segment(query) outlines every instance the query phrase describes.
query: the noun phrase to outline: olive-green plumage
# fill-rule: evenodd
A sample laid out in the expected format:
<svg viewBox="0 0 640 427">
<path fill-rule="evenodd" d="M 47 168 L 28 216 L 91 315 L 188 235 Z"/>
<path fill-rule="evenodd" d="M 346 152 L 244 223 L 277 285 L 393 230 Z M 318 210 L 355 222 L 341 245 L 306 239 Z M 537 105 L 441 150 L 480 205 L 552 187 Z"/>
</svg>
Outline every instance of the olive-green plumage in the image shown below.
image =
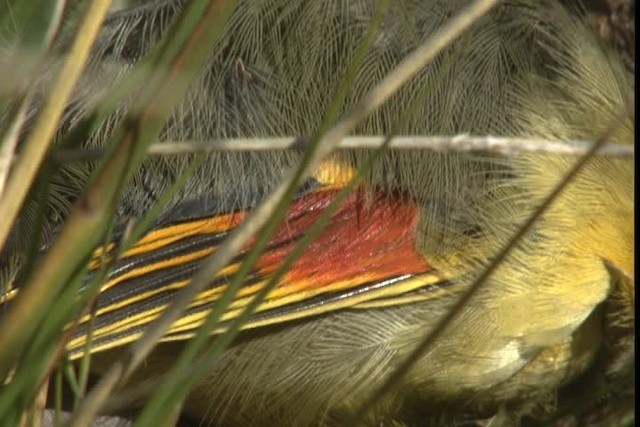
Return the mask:
<svg viewBox="0 0 640 427">
<path fill-rule="evenodd" d="M 633 161 L 600 157 L 592 161 L 498 269 L 438 344 L 417 362 L 394 393 L 388 395 L 367 415 L 370 423 L 393 419 L 419 420 L 441 416 L 451 404 L 465 412 L 496 410 L 496 402 L 519 402 L 557 389 L 588 367 L 602 343 L 603 318 L 631 331 L 633 320 L 634 230 Z M 615 55 L 605 50 L 583 21 L 552 0 L 510 0 L 496 7 L 357 129 L 358 134 L 484 134 L 594 140 L 617 122 L 612 141 L 632 144 L 634 120 L 632 80 Z M 213 425 L 290 425 L 341 424 L 392 371 L 457 299 L 459 291 L 434 300 L 378 309 L 340 311 L 295 322 L 245 332 L 194 390 L 184 411 Z M 211 49 L 211 59 L 164 128 L 160 140 L 309 135 L 315 132 L 376 11 L 374 0 L 242 0 L 233 15 L 223 39 Z M 366 186 L 406 192 L 421 207 L 417 250 L 461 291 L 467 288 L 575 162 L 575 158 L 533 153 L 509 158 L 492 155 L 394 151 L 386 153 L 366 176 Z M 181 8 L 181 1 L 154 1 L 114 15 L 106 23 L 92 59 L 64 120 L 68 127 L 161 38 Z M 177 208 L 194 201 L 203 209 L 222 211 L 253 205 L 300 159 L 297 152 L 212 154 L 169 205 L 163 218 L 176 219 Z M 392 1 L 344 105 L 345 110 L 467 2 L 462 0 Z M 118 208 L 119 223 L 144 213 L 171 181 L 187 167 L 189 156 L 148 160 L 125 190 Z M 52 236 L 91 168 L 74 164 L 54 178 L 47 240 Z M 164 344 L 142 369 L 142 378 L 163 370 L 180 343 Z M 97 131 L 88 146 L 103 146 L 121 113 Z M 363 165 L 368 151 L 336 153 L 335 157 L 356 167 Z M 613 314 L 595 311 L 613 292 L 616 302 Z M 31 226 L 25 213 L 13 238 Z M 610 264 L 626 276 L 617 288 Z M 95 360 L 108 360 L 113 354 L 99 354 Z"/>
</svg>

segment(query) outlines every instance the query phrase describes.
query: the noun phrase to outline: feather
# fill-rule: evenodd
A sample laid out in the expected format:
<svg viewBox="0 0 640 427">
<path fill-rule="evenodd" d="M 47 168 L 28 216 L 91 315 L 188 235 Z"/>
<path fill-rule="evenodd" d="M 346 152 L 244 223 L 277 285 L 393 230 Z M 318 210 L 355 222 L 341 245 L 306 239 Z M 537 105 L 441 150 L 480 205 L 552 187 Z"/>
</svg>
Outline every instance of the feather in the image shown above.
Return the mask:
<svg viewBox="0 0 640 427">
<path fill-rule="evenodd" d="M 346 419 L 433 327 L 568 171 L 575 159 L 541 154 L 504 158 L 495 155 L 388 151 L 364 177 L 364 191 L 406 195 L 419 211 L 414 247 L 441 276 L 455 285 L 437 298 L 397 306 L 343 309 L 245 332 L 194 390 L 184 410 L 213 424 L 262 425 L 332 424 Z M 590 364 L 599 345 L 601 321 L 593 312 L 612 293 L 620 293 L 625 328 L 633 327 L 633 281 L 614 287 L 607 263 L 634 277 L 633 162 L 601 157 L 593 161 L 501 266 L 436 347 L 418 361 L 397 389 L 370 411 L 368 421 L 438 415 L 456 401 L 471 409 L 495 408 L 496 401 L 519 401 L 551 391 L 575 377 Z M 631 144 L 634 126 L 632 84 L 620 61 L 602 47 L 583 21 L 553 0 L 505 0 L 439 56 L 379 110 L 359 125 L 357 134 L 492 134 L 560 139 L 596 139 L 623 115 L 611 138 L 621 144 Z M 242 0 L 185 98 L 166 123 L 159 141 L 278 136 L 308 136 L 316 132 L 374 14 L 375 2 L 367 0 Z M 184 206 L 199 205 L 198 215 L 250 209 L 300 162 L 300 152 L 212 153 L 168 205 L 156 227 L 184 218 Z M 65 134 L 99 102 L 107 89 L 120 79 L 162 38 L 178 15 L 183 1 L 166 0 L 145 3 L 113 15 L 105 24 L 86 73 L 66 113 L 60 133 Z M 402 0 L 390 6 L 343 105 L 345 110 L 467 2 Z M 116 212 L 119 225 L 147 211 L 170 182 L 186 170 L 193 155 L 148 159 L 125 188 Z M 80 170 L 67 165 L 52 181 L 47 239 L 51 239 L 96 164 L 88 164 Z M 86 143 L 86 147 L 103 147 L 135 97 L 135 91 Z M 149 360 L 142 376 L 163 371 L 179 343 L 169 343 Z M 334 154 L 335 164 L 360 169 L 371 153 L 357 150 Z M 19 221 L 30 225 L 28 209 Z M 95 360 L 109 359 L 109 353 L 98 353 Z"/>
</svg>

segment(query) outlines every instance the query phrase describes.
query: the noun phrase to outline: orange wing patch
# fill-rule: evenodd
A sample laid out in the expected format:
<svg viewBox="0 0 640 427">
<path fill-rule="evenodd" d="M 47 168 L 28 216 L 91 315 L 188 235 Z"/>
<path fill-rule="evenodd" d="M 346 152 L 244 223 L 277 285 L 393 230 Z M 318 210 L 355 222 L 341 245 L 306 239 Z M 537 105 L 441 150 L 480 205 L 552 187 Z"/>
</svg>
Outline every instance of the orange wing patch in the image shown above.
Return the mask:
<svg viewBox="0 0 640 427">
<path fill-rule="evenodd" d="M 246 323 L 244 330 L 317 315 L 341 309 L 405 303 L 429 297 L 446 283 L 414 249 L 419 210 L 405 194 L 387 194 L 383 191 L 369 192 L 361 189 L 353 191 L 332 216 L 320 236 L 309 245 Z M 170 302 L 173 296 L 188 284 L 203 259 L 217 250 L 228 233 L 240 224 L 249 212 L 241 211 L 176 223 L 150 231 L 131 249 L 114 262 L 100 291 L 91 327 L 88 314 L 80 320 L 67 346 L 71 359 L 81 356 L 91 328 L 93 352 L 120 346 L 137 339 L 146 325 L 153 321 Z M 302 238 L 336 198 L 340 189 L 330 185 L 305 194 L 294 201 L 283 221 L 225 313 L 215 333 L 224 331 L 229 321 L 237 317 L 243 309 L 265 285 Z M 210 286 L 198 295 L 181 318 L 173 324 L 164 340 L 178 340 L 190 338 L 224 291 L 251 247 L 250 243 L 231 263 L 211 278 Z M 104 260 L 111 258 L 114 244 L 96 251 L 90 265 L 90 270 L 96 270 Z"/>
</svg>

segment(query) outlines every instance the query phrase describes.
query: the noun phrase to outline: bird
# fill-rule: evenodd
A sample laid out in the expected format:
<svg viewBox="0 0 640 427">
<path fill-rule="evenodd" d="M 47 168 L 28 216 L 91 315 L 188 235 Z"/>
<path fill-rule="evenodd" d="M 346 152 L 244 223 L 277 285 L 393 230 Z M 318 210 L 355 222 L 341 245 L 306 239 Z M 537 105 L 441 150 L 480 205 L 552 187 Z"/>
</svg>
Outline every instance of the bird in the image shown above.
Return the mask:
<svg viewBox="0 0 640 427">
<path fill-rule="evenodd" d="M 344 425 L 458 301 L 576 163 L 576 158 L 549 153 L 528 153 L 505 157 L 488 151 L 468 153 L 387 150 L 360 177 L 361 183 L 343 200 L 320 235 L 293 264 L 245 324 L 239 336 L 191 391 L 182 408 L 187 415 L 210 425 Z M 445 416 L 493 414 L 503 405 L 520 406 L 552 393 L 589 369 L 604 346 L 616 354 L 632 350 L 634 311 L 634 167 L 631 159 L 598 156 L 591 160 L 512 250 L 430 350 L 420 356 L 394 388 L 367 410 L 362 421 L 366 425 L 400 422 L 424 424 Z M 616 54 L 604 47 L 580 14 L 553 0 L 505 0 L 477 22 L 354 131 L 358 135 L 495 135 L 567 141 L 607 139 L 628 146 L 634 141 L 633 80 Z M 365 0 L 240 0 L 208 60 L 160 131 L 159 142 L 314 135 L 376 14 L 376 2 Z M 71 360 L 84 356 L 90 329 L 92 368 L 99 376 L 124 346 L 135 340 L 193 274 L 197 266 L 302 159 L 302 150 L 208 154 L 164 209 L 146 235 L 114 261 L 96 298 L 94 316 L 80 315 L 65 346 Z M 64 114 L 58 134 L 60 140 L 164 37 L 184 6 L 183 0 L 148 1 L 111 15 L 104 24 L 84 74 Z M 218 336 L 266 282 L 338 194 L 367 164 L 372 152 L 354 148 L 333 153 L 297 191 L 287 213 L 212 335 Z M 460 0 L 391 1 L 340 108 L 346 111 L 468 2 Z M 124 186 L 115 214 L 117 235 L 124 235 L 125 226 L 148 211 L 177 177 L 186 172 L 196 155 L 147 158 Z M 200 294 L 134 376 L 134 382 L 163 373 L 215 303 L 249 251 L 249 245 Z M 96 167 L 96 162 L 64 165 L 52 176 L 42 241 L 49 245 Z M 3 260 L 24 258 L 36 205 L 26 207 L 14 227 Z M 132 93 L 85 143 L 84 148 L 105 148 L 136 96 Z M 90 261 L 87 284 L 116 249 L 115 243 L 98 249 Z M 20 295 L 19 285 L 6 290 L 2 304 L 8 307 Z M 15 271 L 3 268 L 4 277 L 20 277 Z"/>
</svg>

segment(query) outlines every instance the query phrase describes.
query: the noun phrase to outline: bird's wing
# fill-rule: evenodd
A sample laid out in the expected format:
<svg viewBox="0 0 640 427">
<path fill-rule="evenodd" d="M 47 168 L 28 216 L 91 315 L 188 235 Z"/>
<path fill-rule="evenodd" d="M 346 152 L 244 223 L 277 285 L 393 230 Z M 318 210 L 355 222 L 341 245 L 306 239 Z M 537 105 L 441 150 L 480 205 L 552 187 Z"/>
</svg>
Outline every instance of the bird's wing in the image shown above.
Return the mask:
<svg viewBox="0 0 640 427">
<path fill-rule="evenodd" d="M 280 279 L 244 325 L 244 329 L 257 328 L 347 308 L 364 308 L 412 302 L 436 297 L 443 292 L 448 292 L 447 283 L 415 249 L 416 228 L 418 224 L 418 207 L 405 195 L 359 189 L 353 192 L 340 204 L 317 239 L 310 243 Z M 152 230 L 114 261 L 102 286 L 92 314 L 87 314 L 71 327 L 73 333 L 66 347 L 72 360 L 83 354 L 90 331 L 92 352 L 106 350 L 134 341 L 171 301 L 173 296 L 187 285 L 204 260 L 222 245 L 226 236 L 246 218 L 248 210 L 237 211 L 178 222 Z M 224 331 L 232 320 L 237 318 L 259 291 L 266 286 L 287 257 L 337 196 L 340 190 L 337 186 L 324 185 L 298 196 L 288 210 L 286 216 L 269 241 L 266 249 L 244 279 L 239 290 L 225 311 L 215 332 Z M 224 293 L 251 249 L 251 242 L 224 268 L 214 276 L 206 290 L 202 291 L 166 334 L 163 341 L 182 340 L 191 337 Z M 90 263 L 88 283 L 104 263 L 115 257 L 116 244 L 110 244 L 96 251 Z"/>
</svg>

